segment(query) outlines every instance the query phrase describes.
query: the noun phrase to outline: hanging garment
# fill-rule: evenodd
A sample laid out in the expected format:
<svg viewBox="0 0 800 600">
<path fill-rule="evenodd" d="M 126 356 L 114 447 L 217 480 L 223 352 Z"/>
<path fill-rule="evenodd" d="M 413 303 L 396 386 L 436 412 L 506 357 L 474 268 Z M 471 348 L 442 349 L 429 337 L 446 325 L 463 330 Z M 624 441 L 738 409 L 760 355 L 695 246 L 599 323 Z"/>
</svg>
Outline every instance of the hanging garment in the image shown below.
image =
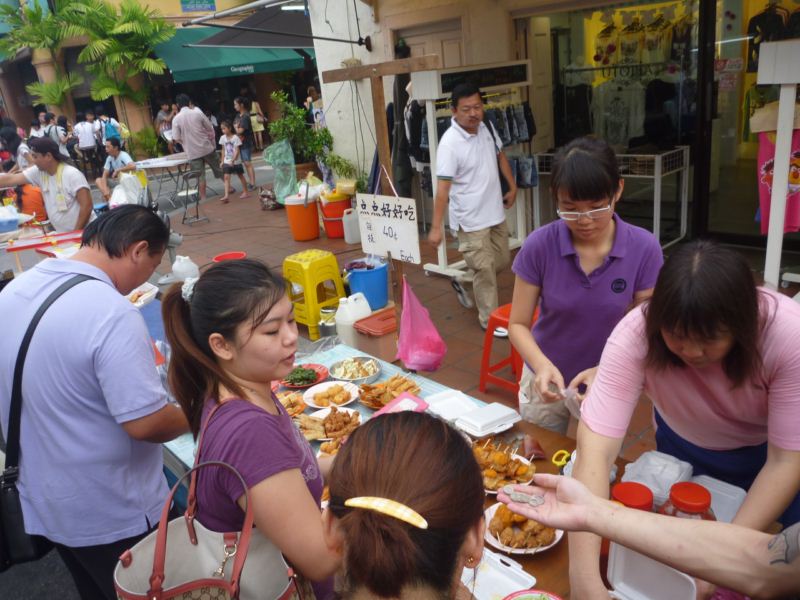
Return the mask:
<svg viewBox="0 0 800 600">
<path fill-rule="evenodd" d="M 520 136 L 516 121 L 512 107 L 508 106 L 505 110 L 506 119 L 509 125 L 509 129 L 511 140 L 511 144 L 515 144 L 520 142 Z"/>
<path fill-rule="evenodd" d="M 392 174 L 398 194 L 402 197 L 411 197 L 413 173 L 409 152 L 409 145 L 403 115 L 404 107 L 408 104 L 409 95 L 406 88 L 410 80 L 410 74 L 400 74 L 395 77 L 393 88 L 393 120 L 391 152 L 392 168 Z"/>
<path fill-rule="evenodd" d="M 797 8 L 791 15 L 786 26 L 785 39 L 793 39 L 800 38 L 800 8 Z"/>
<path fill-rule="evenodd" d="M 517 104 L 512 107 L 513 111 L 514 121 L 515 121 L 519 136 L 519 142 L 528 142 L 531 138 L 528 130 L 523 108 L 522 104 Z"/>
<path fill-rule="evenodd" d="M 672 27 L 669 23 L 665 21 L 663 26 L 653 29 L 648 27 L 645 32 L 645 36 L 644 47 L 642 51 L 642 63 L 655 63 L 666 62 L 670 60 L 672 39 Z"/>
<path fill-rule="evenodd" d="M 530 138 L 533 139 L 537 132 L 534 116 L 528 101 L 523 101 L 522 105 L 528 131 Z"/>
<path fill-rule="evenodd" d="M 767 234 L 769 227 L 770 211 L 774 169 L 775 147 L 775 132 L 762 132 L 758 134 L 759 144 L 758 157 L 757 161 L 758 169 L 759 204 L 761 216 L 761 234 Z M 795 129 L 792 136 L 784 229 L 784 233 L 800 231 L 800 129 Z"/>
<path fill-rule="evenodd" d="M 756 15 L 749 20 L 747 31 L 748 40 L 747 72 L 756 72 L 758 68 L 758 61 L 761 42 L 779 41 L 785 37 L 788 17 L 785 11 L 772 6 L 771 7 Z"/>
<path fill-rule="evenodd" d="M 743 125 L 742 136 L 742 142 L 755 142 L 759 139 L 750 131 L 750 119 L 756 111 L 769 103 L 777 101 L 779 96 L 779 87 L 772 85 L 753 85 L 746 93 L 742 108 L 742 121 Z"/>
<path fill-rule="evenodd" d="M 631 82 L 626 84 L 609 81 L 597 87 L 594 93 L 592 107 L 595 135 L 618 149 L 626 149 L 630 139 L 644 135 L 643 129 L 645 113 L 645 89 L 639 82 Z"/>
<path fill-rule="evenodd" d="M 619 64 L 637 64 L 642 62 L 642 53 L 645 42 L 645 31 L 641 28 L 634 28 L 633 30 L 620 32 L 619 39 L 620 46 L 619 53 Z"/>
<path fill-rule="evenodd" d="M 599 33 L 595 41 L 595 52 L 593 59 L 597 66 L 607 66 L 617 64 L 619 53 L 619 34 L 613 24 L 612 24 Z"/>
<path fill-rule="evenodd" d="M 691 18 L 684 17 L 675 24 L 672 29 L 672 33 L 670 59 L 685 66 L 690 65 L 693 34 L 695 24 Z"/>
<path fill-rule="evenodd" d="M 418 162 L 426 163 L 430 162 L 430 156 L 428 151 L 427 134 L 427 127 L 423 127 L 426 121 L 426 116 L 425 107 L 415 100 L 412 100 L 407 106 L 405 113 L 406 132 L 409 143 L 409 155 Z M 422 145 L 422 140 L 423 130 L 425 137 L 424 148 Z"/>
<path fill-rule="evenodd" d="M 517 184 L 519 188 L 530 188 L 538 185 L 538 173 L 536 165 L 536 159 L 532 156 L 521 156 L 517 158 Z"/>
</svg>

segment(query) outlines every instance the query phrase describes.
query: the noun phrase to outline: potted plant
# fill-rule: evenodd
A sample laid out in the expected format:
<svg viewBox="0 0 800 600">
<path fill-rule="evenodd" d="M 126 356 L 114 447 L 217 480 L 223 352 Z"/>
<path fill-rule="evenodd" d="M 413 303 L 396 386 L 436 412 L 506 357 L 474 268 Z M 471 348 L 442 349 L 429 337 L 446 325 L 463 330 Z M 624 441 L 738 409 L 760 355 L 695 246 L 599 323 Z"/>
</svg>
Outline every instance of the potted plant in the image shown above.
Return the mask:
<svg viewBox="0 0 800 600">
<path fill-rule="evenodd" d="M 313 171 L 321 178 L 316 161 L 324 156 L 325 152 L 333 146 L 333 140 L 329 131 L 324 128 L 316 129 L 306 121 L 306 111 L 290 102 L 287 94 L 281 90 L 271 93 L 271 98 L 277 105 L 282 116 L 269 123 L 269 131 L 273 142 L 287 140 L 291 146 L 294 156 L 298 179 L 303 178 L 308 171 Z"/>
<path fill-rule="evenodd" d="M 366 173 L 358 168 L 353 162 L 339 155 L 332 152 L 328 152 L 322 157 L 322 161 L 327 167 L 331 169 L 338 180 L 346 179 L 355 182 L 355 188 L 356 192 L 363 193 L 367 192 L 367 185 L 368 179 Z"/>
</svg>

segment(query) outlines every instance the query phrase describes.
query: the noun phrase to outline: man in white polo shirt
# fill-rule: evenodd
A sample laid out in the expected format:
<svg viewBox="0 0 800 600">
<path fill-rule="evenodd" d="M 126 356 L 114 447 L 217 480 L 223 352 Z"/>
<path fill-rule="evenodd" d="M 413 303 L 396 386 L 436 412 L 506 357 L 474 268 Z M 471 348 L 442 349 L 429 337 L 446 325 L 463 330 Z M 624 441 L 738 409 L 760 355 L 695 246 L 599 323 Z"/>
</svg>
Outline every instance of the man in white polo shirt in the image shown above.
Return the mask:
<svg viewBox="0 0 800 600">
<path fill-rule="evenodd" d="M 514 204 L 517 186 L 497 135 L 484 122 L 483 102 L 479 88 L 471 83 L 464 83 L 455 87 L 452 93 L 452 125 L 441 138 L 437 153 L 436 170 L 438 180 L 432 224 L 428 239 L 430 244 L 437 248 L 443 239 L 443 220 L 445 209 L 449 205 L 449 220 L 451 229 L 457 233 L 460 251 L 471 272 L 463 280 L 471 279 L 481 327 L 486 329 L 490 313 L 498 307 L 496 272 L 509 265 L 508 229 L 506 223 L 505 210 Z M 459 301 L 466 307 L 471 306 L 471 301 L 457 278 L 452 283 L 459 296 Z M 504 196 L 501 191 L 500 171 L 507 182 L 509 189 Z M 499 328 L 494 334 L 499 337 L 507 337 L 507 331 Z"/>
</svg>

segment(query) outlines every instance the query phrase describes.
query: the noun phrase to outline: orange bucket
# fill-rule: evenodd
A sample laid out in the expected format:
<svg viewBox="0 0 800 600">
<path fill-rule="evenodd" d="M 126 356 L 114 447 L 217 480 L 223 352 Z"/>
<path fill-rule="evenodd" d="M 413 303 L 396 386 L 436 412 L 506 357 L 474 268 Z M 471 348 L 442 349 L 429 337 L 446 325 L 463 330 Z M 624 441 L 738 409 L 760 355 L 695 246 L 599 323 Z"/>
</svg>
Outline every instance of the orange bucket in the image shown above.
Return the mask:
<svg viewBox="0 0 800 600">
<path fill-rule="evenodd" d="M 322 218 L 327 237 L 330 238 L 344 238 L 344 230 L 342 218 L 345 210 L 351 207 L 350 197 L 345 197 L 344 199 L 322 203 L 321 208 L 323 217 Z"/>
<path fill-rule="evenodd" d="M 319 217 L 318 212 L 317 200 L 309 200 L 305 206 L 305 198 L 287 197 L 285 200 L 285 207 L 292 236 L 295 241 L 306 241 L 318 239 L 320 235 L 319 225 L 318 221 Z"/>
</svg>

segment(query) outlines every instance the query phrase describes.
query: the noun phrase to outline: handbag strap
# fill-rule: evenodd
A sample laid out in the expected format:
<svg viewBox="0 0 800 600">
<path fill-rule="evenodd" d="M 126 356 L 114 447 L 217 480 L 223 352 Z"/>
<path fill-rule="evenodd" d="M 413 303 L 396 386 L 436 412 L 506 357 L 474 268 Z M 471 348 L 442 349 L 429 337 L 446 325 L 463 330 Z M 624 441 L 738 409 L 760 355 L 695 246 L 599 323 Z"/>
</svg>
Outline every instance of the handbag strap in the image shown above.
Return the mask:
<svg viewBox="0 0 800 600">
<path fill-rule="evenodd" d="M 193 471 L 190 481 L 187 499 L 187 509 L 184 515 L 187 517 L 190 531 L 190 537 L 195 540 L 194 531 L 191 522 L 195 517 L 197 505 L 196 501 L 197 471 Z M 198 466 L 201 462 L 202 443 L 209 425 L 213 416 L 222 406 L 222 402 L 217 402 L 210 412 L 199 432 L 197 448 L 195 458 L 194 467 Z"/>
<path fill-rule="evenodd" d="M 29 346 L 36 327 L 44 314 L 57 298 L 76 285 L 89 280 L 97 280 L 97 278 L 88 275 L 78 274 L 63 283 L 48 296 L 34 315 L 22 339 L 16 360 L 13 378 L 7 437 L 5 470 L 3 476 L 6 483 L 13 483 L 18 476 L 20 430 L 22 403 L 22 378 L 24 365 Z"/>
</svg>

